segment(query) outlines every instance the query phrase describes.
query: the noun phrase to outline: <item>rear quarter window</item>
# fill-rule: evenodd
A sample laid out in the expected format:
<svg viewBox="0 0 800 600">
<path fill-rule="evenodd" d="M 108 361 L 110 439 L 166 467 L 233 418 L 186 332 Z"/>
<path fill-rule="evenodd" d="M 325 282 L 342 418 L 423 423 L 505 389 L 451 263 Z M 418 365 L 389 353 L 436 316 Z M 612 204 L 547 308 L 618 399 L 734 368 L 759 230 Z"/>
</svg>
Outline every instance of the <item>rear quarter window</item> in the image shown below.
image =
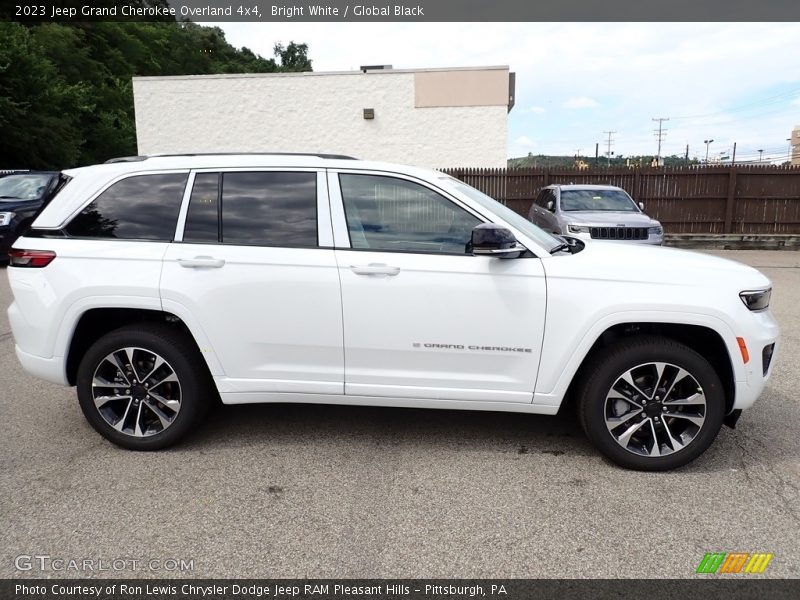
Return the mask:
<svg viewBox="0 0 800 600">
<path fill-rule="evenodd" d="M 132 176 L 112 184 L 76 216 L 66 227 L 66 233 L 73 237 L 88 238 L 165 241 L 172 241 L 175 231 L 184 191 L 188 177 L 188 173 L 170 173 Z"/>
</svg>

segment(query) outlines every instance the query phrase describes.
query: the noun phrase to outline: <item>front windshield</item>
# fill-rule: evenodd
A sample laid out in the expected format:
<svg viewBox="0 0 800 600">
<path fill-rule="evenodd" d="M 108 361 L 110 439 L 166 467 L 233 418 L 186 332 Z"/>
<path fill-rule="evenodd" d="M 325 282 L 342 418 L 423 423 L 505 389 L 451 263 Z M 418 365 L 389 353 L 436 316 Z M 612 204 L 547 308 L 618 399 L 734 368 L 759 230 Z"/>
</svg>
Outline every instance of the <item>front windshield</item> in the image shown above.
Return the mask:
<svg viewBox="0 0 800 600">
<path fill-rule="evenodd" d="M 0 200 L 34 200 L 39 198 L 43 195 L 52 176 L 49 174 L 17 174 L 0 178 Z"/>
<path fill-rule="evenodd" d="M 562 189 L 560 202 L 561 210 L 566 212 L 575 211 L 594 211 L 629 212 L 638 212 L 637 207 L 629 196 L 623 190 L 602 189 L 567 190 Z"/>
<path fill-rule="evenodd" d="M 563 244 L 563 241 L 546 232 L 521 215 L 487 195 L 472 187 L 454 178 L 448 177 L 443 179 L 448 186 L 458 192 L 462 193 L 500 217 L 514 227 L 533 239 L 543 247 L 549 251 Z"/>
</svg>

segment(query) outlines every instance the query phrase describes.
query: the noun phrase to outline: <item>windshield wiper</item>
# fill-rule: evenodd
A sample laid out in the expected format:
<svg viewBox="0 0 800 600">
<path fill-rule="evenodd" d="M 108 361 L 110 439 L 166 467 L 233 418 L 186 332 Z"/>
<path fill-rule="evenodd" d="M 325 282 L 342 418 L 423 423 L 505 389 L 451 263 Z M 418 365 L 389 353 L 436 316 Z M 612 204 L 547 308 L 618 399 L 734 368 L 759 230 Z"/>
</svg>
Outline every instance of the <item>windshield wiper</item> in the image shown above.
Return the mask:
<svg viewBox="0 0 800 600">
<path fill-rule="evenodd" d="M 569 244 L 565 242 L 560 244 L 559 244 L 549 250 L 550 254 L 553 254 L 557 252 L 566 250 L 570 252 L 571 254 L 570 244 Z"/>
<path fill-rule="evenodd" d="M 9 199 L 24 199 L 19 197 L 14 196 L 0 195 L 0 199 L 4 199 L 2 200 Z"/>
</svg>

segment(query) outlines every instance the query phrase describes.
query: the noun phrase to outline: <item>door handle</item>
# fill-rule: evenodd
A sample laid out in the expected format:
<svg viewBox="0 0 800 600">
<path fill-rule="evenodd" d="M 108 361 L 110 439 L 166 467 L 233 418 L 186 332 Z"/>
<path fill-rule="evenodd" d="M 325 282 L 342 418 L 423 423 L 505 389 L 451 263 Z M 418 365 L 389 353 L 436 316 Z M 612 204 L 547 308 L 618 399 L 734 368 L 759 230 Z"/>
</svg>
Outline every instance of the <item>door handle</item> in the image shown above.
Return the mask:
<svg viewBox="0 0 800 600">
<path fill-rule="evenodd" d="M 351 265 L 350 268 L 355 274 L 371 276 L 395 276 L 399 274 L 401 268 L 380 263 L 371 263 L 367 265 Z"/>
<path fill-rule="evenodd" d="M 187 268 L 219 268 L 225 265 L 225 260 L 221 259 L 217 259 L 209 256 L 197 256 L 193 258 L 182 258 L 176 259 L 180 266 Z"/>
</svg>

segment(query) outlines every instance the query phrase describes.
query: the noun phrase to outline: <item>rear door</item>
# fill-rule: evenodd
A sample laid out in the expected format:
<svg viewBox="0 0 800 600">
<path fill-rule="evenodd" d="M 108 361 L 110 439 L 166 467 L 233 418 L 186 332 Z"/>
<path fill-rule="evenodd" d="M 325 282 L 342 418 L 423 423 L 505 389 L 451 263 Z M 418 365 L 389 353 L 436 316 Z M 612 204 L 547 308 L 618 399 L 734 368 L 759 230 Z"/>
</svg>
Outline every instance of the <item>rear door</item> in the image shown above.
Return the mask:
<svg viewBox="0 0 800 600">
<path fill-rule="evenodd" d="M 160 289 L 165 310 L 187 314 L 202 328 L 210 350 L 218 359 L 225 376 L 216 378 L 220 391 L 231 395 L 269 392 L 343 394 L 342 318 L 339 282 L 332 242 L 325 172 L 313 169 L 279 169 L 206 171 L 193 172 L 176 238 L 166 252 Z M 235 401 L 237 396 L 228 396 L 226 401 Z M 258 399 L 241 396 L 242 401 Z"/>
</svg>

